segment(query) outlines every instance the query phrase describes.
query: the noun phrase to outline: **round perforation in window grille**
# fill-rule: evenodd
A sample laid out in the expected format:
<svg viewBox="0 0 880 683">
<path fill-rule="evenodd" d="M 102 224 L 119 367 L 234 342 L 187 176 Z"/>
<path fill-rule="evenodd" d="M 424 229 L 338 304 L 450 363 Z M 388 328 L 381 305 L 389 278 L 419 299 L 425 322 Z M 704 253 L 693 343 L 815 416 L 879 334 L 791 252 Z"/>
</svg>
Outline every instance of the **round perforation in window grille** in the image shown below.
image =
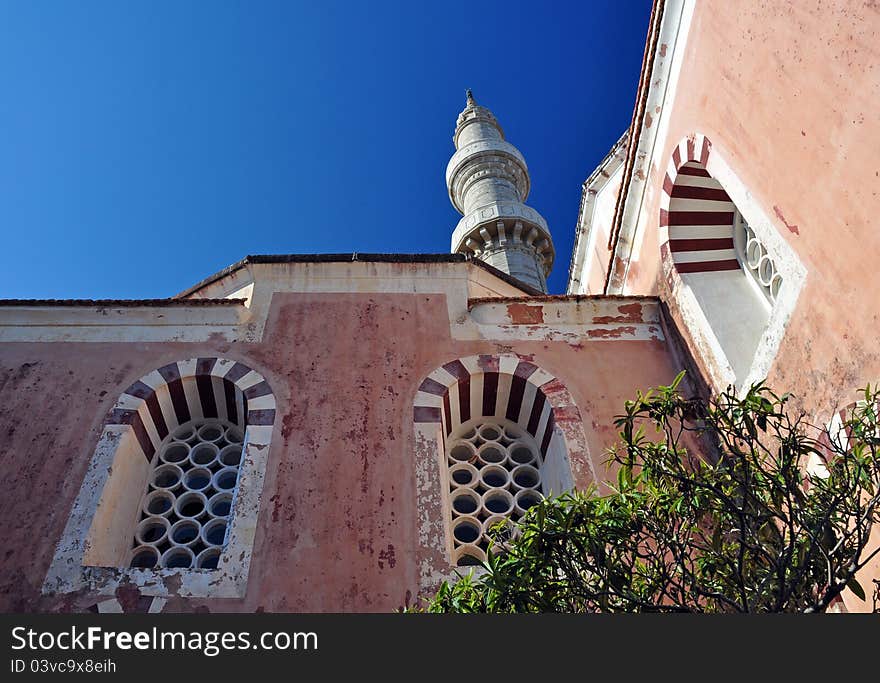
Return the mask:
<svg viewBox="0 0 880 683">
<path fill-rule="evenodd" d="M 237 426 L 221 419 L 191 421 L 177 428 L 164 440 L 157 453 L 141 503 L 128 565 L 137 568 L 169 568 L 216 569 L 228 532 L 234 490 L 237 483 L 242 456 L 244 432 Z"/>
<path fill-rule="evenodd" d="M 740 259 L 745 270 L 758 286 L 771 303 L 775 302 L 782 287 L 783 279 L 777 268 L 775 261 L 771 258 L 766 247 L 760 240 L 742 216 L 739 216 L 740 232 L 738 243 L 740 251 Z"/>
<path fill-rule="evenodd" d="M 501 548 L 516 532 L 515 524 L 529 508 L 543 500 L 540 451 L 531 435 L 514 422 L 483 418 L 466 423 L 448 440 L 447 451 L 448 476 L 452 516 L 453 562 L 458 566 L 479 565 L 487 559 L 486 553 Z"/>
</svg>

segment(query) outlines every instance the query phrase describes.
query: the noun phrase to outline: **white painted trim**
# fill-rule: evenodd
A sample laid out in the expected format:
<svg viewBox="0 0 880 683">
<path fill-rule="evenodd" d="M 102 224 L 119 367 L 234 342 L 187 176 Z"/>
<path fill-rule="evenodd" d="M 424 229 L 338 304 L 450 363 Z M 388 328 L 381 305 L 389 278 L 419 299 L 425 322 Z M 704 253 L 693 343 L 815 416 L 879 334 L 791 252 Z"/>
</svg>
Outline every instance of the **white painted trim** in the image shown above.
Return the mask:
<svg viewBox="0 0 880 683">
<path fill-rule="evenodd" d="M 651 163 L 655 158 L 658 142 L 663 143 L 668 135 L 671 105 L 674 101 L 695 6 L 697 0 L 667 0 L 662 18 L 660 31 L 655 48 L 655 59 L 645 106 L 654 119 L 653 125 L 640 131 L 635 159 L 630 177 L 623 180 L 628 186 L 621 224 L 610 263 L 612 268 L 617 259 L 624 259 L 624 275 L 618 287 L 610 282 L 605 294 L 623 294 L 628 291 L 627 282 L 631 261 L 638 255 L 646 226 L 655 225 L 656 217 L 650 216 L 646 210 Z M 662 53 L 662 45 L 666 45 L 666 57 Z"/>
<path fill-rule="evenodd" d="M 606 156 L 583 184 L 581 204 L 575 235 L 575 239 L 566 292 L 568 294 L 585 294 L 585 283 L 589 281 L 592 261 L 588 256 L 594 252 L 597 230 L 594 225 L 596 205 L 599 195 L 622 174 L 628 147 L 628 130 L 617 141 Z"/>
<path fill-rule="evenodd" d="M 247 425 L 244 431 L 243 453 L 238 483 L 235 489 L 226 545 L 217 570 L 181 569 L 145 569 L 122 567 L 91 566 L 83 564 L 91 526 L 108 481 L 113 473 L 121 443 L 134 440 L 134 430 L 128 425 L 108 424 L 104 428 L 95 449 L 43 583 L 42 592 L 50 595 L 92 590 L 99 595 L 114 595 L 117 588 L 128 583 L 135 584 L 142 595 L 168 597 L 173 595 L 184 597 L 237 598 L 245 596 L 273 428 L 267 425 Z M 268 394 L 261 403 L 267 410 L 276 408 L 274 394 Z M 195 372 L 195 358 L 191 362 L 177 361 L 180 370 L 189 367 Z M 257 376 L 257 383 L 264 378 L 253 370 L 244 377 Z M 234 362 L 219 358 L 218 362 Z M 184 381 L 188 377 L 181 371 Z M 246 425 L 247 415 L 242 415 Z"/>
</svg>

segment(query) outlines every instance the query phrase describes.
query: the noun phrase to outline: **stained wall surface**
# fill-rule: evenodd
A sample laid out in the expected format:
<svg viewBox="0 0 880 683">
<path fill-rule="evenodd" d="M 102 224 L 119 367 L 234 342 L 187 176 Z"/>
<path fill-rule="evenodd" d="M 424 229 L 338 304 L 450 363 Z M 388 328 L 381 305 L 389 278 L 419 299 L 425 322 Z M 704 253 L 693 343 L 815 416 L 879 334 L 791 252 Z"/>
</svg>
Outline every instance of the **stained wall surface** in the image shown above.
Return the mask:
<svg viewBox="0 0 880 683">
<path fill-rule="evenodd" d="M 712 154 L 721 156 L 746 189 L 754 209 L 760 210 L 803 264 L 807 276 L 777 352 L 769 366 L 768 382 L 781 392 L 792 392 L 816 424 L 826 424 L 834 410 L 857 399 L 855 390 L 880 379 L 880 354 L 876 343 L 880 294 L 880 270 L 876 267 L 880 238 L 876 225 L 880 203 L 880 5 L 849 1 L 747 3 L 701 0 L 695 5 L 675 94 L 663 113 L 665 129 L 644 172 L 648 176 L 647 197 L 625 289 L 629 293 L 656 293 L 668 301 L 681 329 L 687 330 L 661 266 L 658 223 L 667 166 L 679 141 L 701 133 L 712 141 Z M 643 126 L 657 126 L 661 111 L 651 111 Z M 713 371 L 698 351 L 694 354 L 709 377 Z M 880 575 L 880 563 L 875 563 L 872 575 Z M 660 45 L 661 55 L 673 46 Z"/>
<path fill-rule="evenodd" d="M 383 265 L 373 286 L 369 284 L 375 266 L 354 263 L 301 277 L 306 267 L 278 266 L 256 282 L 252 310 L 263 310 L 265 321 L 242 325 L 243 330 L 262 329 L 253 341 L 243 341 L 238 332 L 214 333 L 208 340 L 141 343 L 137 341 L 89 342 L 38 341 L 0 343 L 0 431 L 7 493 L 0 502 L 0 521 L 7 534 L 0 569 L 0 610 L 83 610 L 112 597 L 127 611 L 150 605 L 134 586 L 122 586 L 114 596 L 97 596 L 85 590 L 68 595 L 42 596 L 41 586 L 109 410 L 124 389 L 153 369 L 184 358 L 219 357 L 237 360 L 262 374 L 273 390 L 278 409 L 268 461 L 246 594 L 241 599 L 169 598 L 160 607 L 166 611 L 216 610 L 315 611 L 391 611 L 418 599 L 420 555 L 412 407 L 417 390 L 428 372 L 454 359 L 479 354 L 513 353 L 529 360 L 564 383 L 580 412 L 593 471 L 603 473 L 604 449 L 614 441 L 612 418 L 637 389 L 669 382 L 677 372 L 656 316 L 656 300 L 539 300 L 534 304 L 502 303 L 458 331 L 450 313 L 469 316 L 468 294 L 510 287 L 498 282 L 474 286 L 473 266 Z M 397 288 L 410 292 L 320 291 L 341 280 L 357 283 L 357 290 Z M 281 281 L 297 281 L 300 291 L 267 291 Z M 160 311 L 141 313 L 141 324 L 162 315 Z"/>
<path fill-rule="evenodd" d="M 876 265 L 880 236 L 874 226 L 880 209 L 880 168 L 876 142 L 880 135 L 880 8 L 871 3 L 832 2 L 814 3 L 793 2 L 737 4 L 712 0 L 696 3 L 675 98 L 670 106 L 668 131 L 652 160 L 649 172 L 647 223 L 640 229 L 637 263 L 630 270 L 626 292 L 664 294 L 660 266 L 657 224 L 664 176 L 676 144 L 699 132 L 712 140 L 713 154 L 720 153 L 807 269 L 806 282 L 770 375 L 771 382 L 808 399 L 814 410 L 830 414 L 834 403 L 855 396 L 851 391 L 880 376 L 880 357 L 875 344 L 880 275 Z"/>
</svg>

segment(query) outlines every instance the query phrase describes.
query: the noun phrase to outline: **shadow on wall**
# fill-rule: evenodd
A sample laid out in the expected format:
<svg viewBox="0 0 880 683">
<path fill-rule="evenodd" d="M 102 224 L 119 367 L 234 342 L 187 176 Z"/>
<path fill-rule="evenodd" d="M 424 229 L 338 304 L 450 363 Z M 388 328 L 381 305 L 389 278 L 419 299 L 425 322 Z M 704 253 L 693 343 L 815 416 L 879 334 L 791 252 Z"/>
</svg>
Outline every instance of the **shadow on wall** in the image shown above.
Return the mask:
<svg viewBox="0 0 880 683">
<path fill-rule="evenodd" d="M 676 268 L 685 284 L 691 288 L 739 383 L 746 377 L 769 319 L 770 303 L 741 264 L 744 242 L 741 232 L 743 223 L 737 210 L 727 193 L 699 162 L 688 162 L 679 169 L 671 194 L 668 216 L 670 251 Z"/>
</svg>

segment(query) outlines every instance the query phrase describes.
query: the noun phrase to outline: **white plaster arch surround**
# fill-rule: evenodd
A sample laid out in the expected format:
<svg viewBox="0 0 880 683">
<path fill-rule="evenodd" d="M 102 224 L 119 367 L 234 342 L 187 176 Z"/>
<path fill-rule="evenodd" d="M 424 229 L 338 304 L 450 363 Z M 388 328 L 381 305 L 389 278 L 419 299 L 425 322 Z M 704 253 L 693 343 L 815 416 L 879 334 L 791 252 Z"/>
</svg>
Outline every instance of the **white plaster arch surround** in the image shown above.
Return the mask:
<svg viewBox="0 0 880 683">
<path fill-rule="evenodd" d="M 225 358 L 200 357 L 170 363 L 150 372 L 124 390 L 104 421 L 104 426 L 41 589 L 46 596 L 91 591 L 97 596 L 113 596 L 122 585 L 134 585 L 142 596 L 232 598 L 245 596 L 266 467 L 276 415 L 276 398 L 264 376 L 243 363 Z M 127 568 L 121 561 L 135 524 L 140 501 L 159 446 L 174 429 L 193 420 L 217 418 L 236 424 L 244 431 L 240 472 L 234 495 L 227 541 L 216 570 Z"/>
<path fill-rule="evenodd" d="M 806 270 L 795 252 L 782 236 L 764 209 L 731 167 L 724 155 L 704 134 L 694 133 L 682 139 L 675 148 L 668 163 L 660 200 L 659 238 L 662 274 L 679 309 L 697 350 L 703 356 L 711 384 L 717 391 L 732 384 L 742 394 L 751 384 L 766 377 L 778 352 L 783 337 L 806 279 Z M 699 164 L 718 182 L 774 261 L 784 283 L 771 308 L 748 369 L 737 376 L 692 288 L 676 267 L 669 244 L 670 237 L 669 218 L 672 189 L 681 170 L 687 164 Z"/>
<path fill-rule="evenodd" d="M 446 440 L 459 426 L 478 417 L 495 417 L 515 422 L 531 434 L 543 454 L 542 478 L 545 494 L 559 494 L 572 489 L 575 483 L 596 481 L 580 411 L 565 385 L 556 377 L 540 367 L 531 357 L 512 354 L 482 354 L 453 359 L 428 373 L 420 384 L 413 401 L 413 426 L 415 438 L 417 514 L 417 536 L 420 553 L 419 588 L 423 593 L 433 591 L 441 582 L 457 576 L 452 562 L 453 544 L 450 525 L 451 511 L 448 493 Z"/>
</svg>

